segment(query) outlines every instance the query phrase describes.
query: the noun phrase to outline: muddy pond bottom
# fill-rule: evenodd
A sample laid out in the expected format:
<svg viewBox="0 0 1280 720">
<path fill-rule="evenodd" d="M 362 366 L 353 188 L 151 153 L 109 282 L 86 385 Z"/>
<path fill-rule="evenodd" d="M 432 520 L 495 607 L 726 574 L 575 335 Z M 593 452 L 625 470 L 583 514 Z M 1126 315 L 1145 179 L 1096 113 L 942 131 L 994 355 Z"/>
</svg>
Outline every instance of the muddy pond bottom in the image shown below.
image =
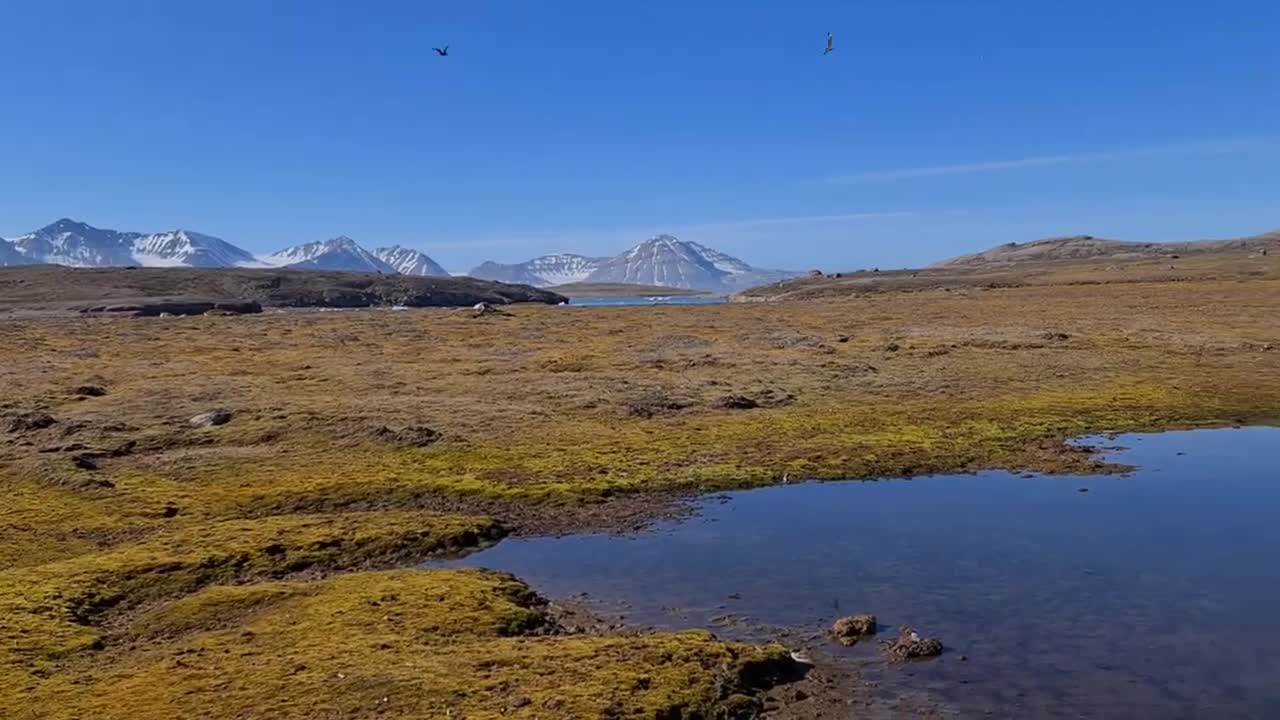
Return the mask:
<svg viewBox="0 0 1280 720">
<path fill-rule="evenodd" d="M 630 536 L 591 535 L 510 540 L 445 565 L 487 567 L 513 572 L 553 599 L 585 595 L 598 611 L 624 616 L 628 624 L 670 629 L 707 627 L 723 637 L 756 640 L 781 636 L 790 647 L 811 647 L 819 658 L 856 665 L 869 691 L 891 708 L 896 697 L 928 698 L 944 716 L 1026 718 L 1280 718 L 1280 428 L 1245 428 L 1084 439 L 1107 448 L 1106 459 L 1136 466 L 1131 474 L 1102 476 L 1024 476 L 1000 472 L 868 482 L 803 483 L 707 497 L 695 517 Z M 845 649 L 820 636 L 837 616 L 861 612 L 878 614 L 884 639 L 905 624 L 943 640 L 948 650 L 939 659 L 893 666 L 884 661 L 874 640 Z"/>
</svg>

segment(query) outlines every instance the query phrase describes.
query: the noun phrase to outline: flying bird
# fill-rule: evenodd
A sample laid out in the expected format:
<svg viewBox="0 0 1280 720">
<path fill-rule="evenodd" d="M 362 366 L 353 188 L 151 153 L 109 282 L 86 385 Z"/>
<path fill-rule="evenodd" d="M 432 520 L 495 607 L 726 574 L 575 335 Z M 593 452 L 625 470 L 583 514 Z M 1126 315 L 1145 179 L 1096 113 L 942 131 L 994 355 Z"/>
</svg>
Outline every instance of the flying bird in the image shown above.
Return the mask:
<svg viewBox="0 0 1280 720">
<path fill-rule="evenodd" d="M 833 37 L 832 33 L 828 32 L 827 35 L 827 43 L 823 53 L 824 56 L 833 52 L 834 50 Z"/>
<path fill-rule="evenodd" d="M 449 46 L 447 45 L 443 48 L 438 48 L 434 47 L 432 48 L 439 56 L 443 57 L 448 56 Z"/>
</svg>

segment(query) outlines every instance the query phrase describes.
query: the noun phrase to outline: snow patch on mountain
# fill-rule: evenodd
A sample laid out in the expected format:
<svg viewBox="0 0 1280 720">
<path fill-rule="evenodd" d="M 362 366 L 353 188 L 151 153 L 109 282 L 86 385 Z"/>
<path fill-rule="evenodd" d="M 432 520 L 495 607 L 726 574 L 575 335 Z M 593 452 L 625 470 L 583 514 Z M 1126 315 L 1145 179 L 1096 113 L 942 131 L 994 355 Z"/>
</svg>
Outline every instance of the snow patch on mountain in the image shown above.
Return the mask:
<svg viewBox="0 0 1280 720">
<path fill-rule="evenodd" d="M 18 251 L 12 242 L 0 238 L 0 267 L 7 266 L 27 265 L 36 263 L 35 261 L 25 256 Z"/>
</svg>

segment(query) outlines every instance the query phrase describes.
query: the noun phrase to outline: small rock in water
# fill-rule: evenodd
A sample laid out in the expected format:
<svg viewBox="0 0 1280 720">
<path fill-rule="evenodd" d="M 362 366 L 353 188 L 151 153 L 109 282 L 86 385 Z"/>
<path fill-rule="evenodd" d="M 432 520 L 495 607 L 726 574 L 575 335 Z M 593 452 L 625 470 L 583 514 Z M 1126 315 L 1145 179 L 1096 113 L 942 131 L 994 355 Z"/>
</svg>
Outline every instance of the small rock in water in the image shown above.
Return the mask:
<svg viewBox="0 0 1280 720">
<path fill-rule="evenodd" d="M 188 420 L 188 424 L 194 427 L 202 428 L 220 426 L 230 422 L 233 416 L 231 411 L 223 409 L 216 409 L 193 417 Z"/>
<path fill-rule="evenodd" d="M 877 627 L 877 620 L 874 614 L 860 614 L 844 617 L 836 620 L 831 631 L 835 639 L 842 645 L 849 646 L 856 644 L 862 638 L 875 634 Z"/>
<path fill-rule="evenodd" d="M 936 657 L 942 654 L 943 644 L 939 639 L 922 637 L 909 627 L 903 627 L 898 638 L 894 640 L 882 643 L 884 649 L 894 660 L 901 661 Z"/>
<path fill-rule="evenodd" d="M 1089 488 L 1085 487 L 1081 487 L 1077 489 L 1077 492 L 1082 493 L 1087 493 L 1089 492 Z"/>
</svg>

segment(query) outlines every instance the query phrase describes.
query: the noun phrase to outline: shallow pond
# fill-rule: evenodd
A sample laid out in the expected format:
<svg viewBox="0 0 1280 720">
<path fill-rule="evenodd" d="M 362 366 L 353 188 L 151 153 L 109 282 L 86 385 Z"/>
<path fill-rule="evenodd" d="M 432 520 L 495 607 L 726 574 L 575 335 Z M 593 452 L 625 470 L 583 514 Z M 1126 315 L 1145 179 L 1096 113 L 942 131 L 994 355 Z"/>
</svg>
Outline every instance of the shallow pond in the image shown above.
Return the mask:
<svg viewBox="0 0 1280 720">
<path fill-rule="evenodd" d="M 762 638 L 780 626 L 824 656 L 855 665 L 884 698 L 922 694 L 956 717 L 1143 718 L 1280 718 L 1280 429 L 1250 428 L 1091 438 L 1092 443 L 1127 448 L 1108 451 L 1107 458 L 1138 466 L 1132 474 L 1089 477 L 1029 477 L 1000 472 L 872 482 L 802 483 L 705 498 L 696 517 L 632 536 L 591 535 L 510 540 L 452 563 L 512 571 L 552 598 L 587 593 L 597 609 L 624 614 L 629 623 L 667 628 L 710 627 L 723 637 Z M 837 615 L 876 612 L 887 636 L 903 623 L 944 639 L 948 650 L 939 660 L 892 666 L 882 660 L 873 641 L 844 650 L 817 637 Z"/>
<path fill-rule="evenodd" d="M 624 297 L 575 297 L 571 298 L 569 307 L 593 307 L 616 306 L 652 305 L 694 305 L 721 304 L 728 301 L 724 296 L 626 296 Z"/>
</svg>

